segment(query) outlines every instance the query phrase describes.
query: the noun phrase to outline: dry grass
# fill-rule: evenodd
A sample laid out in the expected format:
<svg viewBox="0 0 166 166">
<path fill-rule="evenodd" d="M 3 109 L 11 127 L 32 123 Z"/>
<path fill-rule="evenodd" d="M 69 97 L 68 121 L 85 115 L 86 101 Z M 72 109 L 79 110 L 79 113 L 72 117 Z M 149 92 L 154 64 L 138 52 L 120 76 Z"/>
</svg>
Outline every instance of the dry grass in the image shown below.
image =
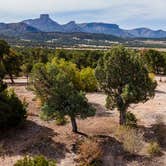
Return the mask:
<svg viewBox="0 0 166 166">
<path fill-rule="evenodd" d="M 84 141 L 80 144 L 79 149 L 79 154 L 78 161 L 79 161 L 81 166 L 88 166 L 95 162 L 99 161 L 103 153 L 102 149 L 99 143 L 95 140 L 91 139 L 88 139 Z"/>
<path fill-rule="evenodd" d="M 115 131 L 115 135 L 117 139 L 121 142 L 122 142 L 124 150 L 125 150 L 131 153 L 135 153 L 139 152 L 142 148 L 144 143 L 143 137 L 143 133 L 138 130 L 132 128 L 121 126 Z"/>
</svg>

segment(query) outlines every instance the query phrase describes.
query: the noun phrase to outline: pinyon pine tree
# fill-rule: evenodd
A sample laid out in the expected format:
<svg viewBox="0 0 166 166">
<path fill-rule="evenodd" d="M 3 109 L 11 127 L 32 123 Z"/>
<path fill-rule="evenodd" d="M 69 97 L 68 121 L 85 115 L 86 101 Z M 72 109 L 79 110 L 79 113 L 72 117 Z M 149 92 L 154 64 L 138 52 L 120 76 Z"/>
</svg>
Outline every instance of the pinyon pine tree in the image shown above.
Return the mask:
<svg viewBox="0 0 166 166">
<path fill-rule="evenodd" d="M 70 77 L 75 74 L 72 74 L 67 73 L 71 70 L 68 70 L 66 73 L 64 69 L 65 65 L 68 69 L 69 67 L 70 66 L 66 66 L 63 61 L 64 66 L 59 65 L 57 66 L 53 60 L 51 63 L 47 63 L 46 65 L 41 63 L 36 64 L 34 67 L 32 75 L 32 81 L 34 86 L 34 90 L 41 100 L 43 104 L 43 111 L 47 112 L 47 114 L 53 117 L 57 115 L 57 114 L 62 117 L 66 115 L 70 117 L 73 132 L 77 132 L 77 127 L 76 118 L 78 117 L 83 119 L 88 117 L 89 116 L 93 116 L 95 113 L 94 109 L 89 105 L 87 100 L 84 94 L 78 90 L 77 89 L 74 85 L 73 81 L 74 80 Z M 61 63 L 60 60 L 59 63 Z"/>
</svg>

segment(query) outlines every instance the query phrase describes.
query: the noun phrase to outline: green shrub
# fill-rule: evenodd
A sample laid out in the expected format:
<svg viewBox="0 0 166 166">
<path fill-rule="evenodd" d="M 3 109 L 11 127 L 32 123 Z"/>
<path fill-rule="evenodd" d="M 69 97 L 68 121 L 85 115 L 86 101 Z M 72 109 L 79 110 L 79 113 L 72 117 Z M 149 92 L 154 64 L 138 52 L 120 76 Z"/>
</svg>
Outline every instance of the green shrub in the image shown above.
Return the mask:
<svg viewBox="0 0 166 166">
<path fill-rule="evenodd" d="M 52 160 L 48 160 L 44 158 L 46 157 L 40 156 L 37 156 L 33 157 L 26 157 L 23 159 L 17 161 L 15 165 L 14 163 L 14 166 L 56 166 L 56 162 Z"/>
<path fill-rule="evenodd" d="M 27 106 L 25 102 L 22 103 L 16 95 L 12 89 L 8 90 L 6 90 L 0 93 L 0 126 L 1 130 L 3 128 L 13 127 L 19 124 L 25 120 L 26 118 L 26 106 Z"/>
<path fill-rule="evenodd" d="M 137 120 L 134 114 L 130 112 L 127 112 L 126 115 L 126 125 L 132 127 L 136 127 L 137 125 Z"/>
<path fill-rule="evenodd" d="M 98 85 L 97 80 L 95 76 L 94 71 L 92 68 L 88 67 L 89 68 L 85 68 L 80 71 L 81 88 L 82 90 L 88 92 L 92 92 L 97 91 L 98 87 Z"/>
<path fill-rule="evenodd" d="M 147 150 L 148 154 L 152 155 L 156 155 L 160 153 L 160 147 L 158 143 L 156 142 L 152 142 L 148 145 Z"/>
</svg>

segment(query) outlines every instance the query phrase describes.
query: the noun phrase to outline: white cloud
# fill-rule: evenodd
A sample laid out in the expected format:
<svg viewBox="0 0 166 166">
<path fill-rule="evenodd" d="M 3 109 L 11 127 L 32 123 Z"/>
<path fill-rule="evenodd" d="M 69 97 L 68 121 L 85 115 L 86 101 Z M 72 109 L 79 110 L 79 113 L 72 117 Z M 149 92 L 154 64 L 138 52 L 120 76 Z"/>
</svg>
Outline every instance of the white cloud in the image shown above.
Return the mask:
<svg viewBox="0 0 166 166">
<path fill-rule="evenodd" d="M 5 11 L 18 12 L 32 13 L 41 12 L 58 12 L 67 11 L 78 10 L 97 9 L 106 7 L 110 4 L 106 3 L 107 1 L 109 2 L 111 1 L 105 0 L 25 0 L 0 0 L 0 9 Z"/>
<path fill-rule="evenodd" d="M 71 12 L 75 12 L 78 16 L 72 14 L 71 17 L 75 18 L 71 18 L 67 14 L 66 17 L 72 19 L 80 17 L 81 18 L 77 20 L 81 20 L 89 22 L 92 21 L 112 22 L 120 24 L 127 27 L 127 25 L 136 26 L 146 24 L 144 25 L 150 24 L 154 27 L 160 27 L 160 25 L 154 25 L 162 23 L 161 24 L 166 30 L 166 9 L 165 11 L 166 4 L 166 0 L 0 0 L 0 21 L 19 20 L 24 18 L 35 17 L 41 13 L 50 13 L 51 15 L 55 15 L 56 20 L 56 13 L 62 13 L 64 19 L 66 13 Z M 59 18 L 58 17 L 59 21 L 65 21 Z M 82 13 L 79 15 L 79 11 Z M 99 12 L 99 15 L 96 13 Z M 84 11 L 84 13 L 81 12 Z M 89 14 L 89 19 L 88 17 Z"/>
<path fill-rule="evenodd" d="M 136 13 L 139 14 L 145 13 L 147 14 L 143 16 L 150 16 L 157 17 L 161 16 L 162 17 L 166 17 L 166 9 L 165 11 L 166 4 L 166 0 L 137 0 L 0 0 L 0 12 L 4 11 L 10 13 L 15 13 L 28 14 L 26 13 L 34 14 L 44 12 L 51 12 L 49 13 L 58 12 L 74 11 L 83 10 L 91 10 L 102 9 L 106 8 L 114 11 L 116 12 L 111 14 L 116 15 L 123 18 L 124 17 L 130 16 Z M 123 15 L 120 14 L 125 14 Z"/>
</svg>

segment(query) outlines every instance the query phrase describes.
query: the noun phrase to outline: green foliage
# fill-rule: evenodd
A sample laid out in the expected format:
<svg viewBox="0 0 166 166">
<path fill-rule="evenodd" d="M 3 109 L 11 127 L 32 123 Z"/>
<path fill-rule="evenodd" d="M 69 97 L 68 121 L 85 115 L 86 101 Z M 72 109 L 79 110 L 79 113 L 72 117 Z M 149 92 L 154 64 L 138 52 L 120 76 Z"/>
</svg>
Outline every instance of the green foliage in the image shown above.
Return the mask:
<svg viewBox="0 0 166 166">
<path fill-rule="evenodd" d="M 160 153 L 161 150 L 159 144 L 156 142 L 152 142 L 148 144 L 150 145 L 147 146 L 147 150 L 148 154 L 152 155 L 156 155 Z"/>
<path fill-rule="evenodd" d="M 10 47 L 6 41 L 2 40 L 0 40 L 0 58 L 1 60 L 4 55 L 9 53 L 10 49 Z"/>
<path fill-rule="evenodd" d="M 136 127 L 137 125 L 137 120 L 134 114 L 130 112 L 127 112 L 126 115 L 126 125 L 132 127 Z"/>
<path fill-rule="evenodd" d="M 45 121 L 49 121 L 50 120 L 55 119 L 56 126 L 57 125 L 65 125 L 67 123 L 67 119 L 63 116 L 62 116 L 56 112 L 46 104 L 42 107 L 42 110 L 40 114 L 40 118 Z"/>
<path fill-rule="evenodd" d="M 94 70 L 92 68 L 88 67 L 89 68 L 85 68 L 80 71 L 80 77 L 82 90 L 88 92 L 93 92 L 97 90 L 97 84 L 98 86 L 97 82 L 94 72 Z"/>
<path fill-rule="evenodd" d="M 143 59 L 144 62 L 146 67 L 147 67 L 148 71 L 151 72 L 158 74 L 164 74 L 165 71 L 163 70 L 165 70 L 166 62 L 164 55 L 164 54 L 159 51 L 150 49 L 151 50 L 147 50 L 142 53 Z"/>
<path fill-rule="evenodd" d="M 13 127 L 19 124 L 25 120 L 26 118 L 26 103 L 22 103 L 15 94 L 13 90 L 6 90 L 0 93 L 0 128 L 6 128 Z"/>
<path fill-rule="evenodd" d="M 19 74 L 20 70 L 20 66 L 21 62 L 20 61 L 20 56 L 13 50 L 11 48 L 9 53 L 4 55 L 3 59 L 3 63 L 5 67 L 6 75 L 7 73 L 10 77 L 12 81 L 13 82 L 14 82 L 13 79 L 13 75 L 17 75 L 16 76 Z"/>
<path fill-rule="evenodd" d="M 58 116 L 56 112 L 50 107 L 46 104 L 45 103 L 43 100 L 43 105 L 41 109 L 40 116 L 41 119 L 45 121 L 48 121 L 57 117 Z M 42 100 L 41 98 L 43 97 L 38 97 Z"/>
<path fill-rule="evenodd" d="M 49 55 L 52 51 L 51 49 L 49 50 L 50 49 L 40 48 L 30 48 L 26 47 L 25 49 L 25 47 L 23 48 L 15 49 L 15 50 L 19 55 L 21 63 L 21 67 L 20 67 L 23 74 L 28 78 L 29 74 L 30 74 L 34 64 L 39 63 L 44 63 L 48 62 L 49 56 Z"/>
<path fill-rule="evenodd" d="M 21 67 L 21 71 L 23 72 L 24 76 L 26 76 L 28 79 L 29 74 L 31 71 L 33 67 L 33 64 L 28 63 L 24 63 Z"/>
<path fill-rule="evenodd" d="M 12 49 L 10 49 L 10 46 L 4 41 L 0 41 L 0 65 L 1 63 L 0 68 L 1 68 L 3 64 L 3 70 L 4 74 L 8 74 L 10 77 L 12 81 L 12 83 L 14 83 L 13 79 L 13 75 L 12 77 L 13 73 L 14 75 L 18 75 L 18 74 L 20 70 L 20 61 L 19 57 L 16 52 Z"/>
<path fill-rule="evenodd" d="M 56 166 L 56 162 L 52 160 L 48 160 L 44 158 L 46 157 L 40 156 L 30 157 L 26 156 L 25 158 L 24 156 L 24 159 L 19 160 L 13 165 L 16 166 Z"/>
<path fill-rule="evenodd" d="M 67 119 L 63 116 L 57 115 L 56 118 L 56 125 L 60 125 L 58 126 L 65 125 L 67 123 Z"/>
<path fill-rule="evenodd" d="M 67 61 L 66 61 L 63 59 L 61 59 L 53 58 L 50 64 L 49 62 L 48 65 L 51 64 L 52 66 L 56 66 L 58 68 L 64 73 L 65 73 L 66 77 L 68 77 L 68 80 L 72 82 L 74 86 L 77 90 L 81 90 L 80 75 L 79 71 L 75 64 L 71 62 Z"/>
<path fill-rule="evenodd" d="M 137 55 L 132 51 L 123 47 L 119 46 L 121 47 L 115 47 L 113 48 L 105 54 L 103 58 L 101 58 L 96 69 L 96 77 L 99 83 L 101 88 L 107 95 L 107 107 L 113 108 L 117 107 L 120 112 L 120 124 L 125 124 L 126 122 L 126 111 L 130 104 L 133 103 L 145 102 L 149 99 L 154 96 L 154 90 L 156 86 L 156 82 L 154 81 L 150 78 L 147 70 L 141 62 Z"/>
<path fill-rule="evenodd" d="M 56 56 L 59 58 L 65 59 L 66 61 L 70 61 L 77 65 L 78 68 L 80 69 L 88 67 L 95 68 L 97 65 L 97 61 L 98 63 L 99 58 L 103 56 L 103 51 L 99 51 L 85 50 L 77 51 L 79 50 L 57 50 L 56 52 Z"/>
<path fill-rule="evenodd" d="M 48 115 L 57 115 L 57 114 L 62 117 L 66 115 L 70 117 L 72 122 L 75 121 L 75 117 L 79 117 L 83 119 L 89 116 L 93 116 L 95 112 L 93 108 L 89 105 L 87 100 L 84 94 L 78 90 L 76 89 L 78 89 L 77 85 L 75 81 L 76 76 L 75 67 L 73 64 L 66 62 L 62 60 L 58 61 L 57 59 L 53 59 L 52 62 L 50 62 L 45 65 L 41 63 L 35 65 L 33 70 L 32 77 L 32 82 L 34 86 L 34 90 L 41 100 L 43 104 L 45 109 L 43 110 L 49 111 Z"/>
<path fill-rule="evenodd" d="M 13 127 L 19 124 L 25 120 L 26 116 L 26 104 L 21 102 L 17 96 L 15 94 L 13 90 L 7 90 L 7 83 L 6 85 L 3 81 L 6 71 L 6 69 L 10 69 L 10 70 L 14 69 L 13 65 L 14 63 L 13 59 L 11 63 L 10 59 L 11 61 L 10 57 L 9 59 L 7 57 L 10 52 L 9 47 L 7 43 L 3 41 L 0 41 L 0 81 L 0 128 L 6 128 Z M 6 58 L 9 60 L 8 63 L 6 63 Z"/>
<path fill-rule="evenodd" d="M 6 41 L 0 40 L 0 84 L 2 84 L 2 79 L 5 75 L 6 70 L 5 72 L 5 66 L 3 62 L 3 59 L 5 55 L 9 54 L 10 50 L 10 45 L 9 47 L 8 43 L 4 42 Z"/>
<path fill-rule="evenodd" d="M 1 60 L 0 62 L 0 80 L 1 82 L 3 77 L 4 79 L 5 73 L 5 68 L 3 63 L 2 62 Z"/>
</svg>

